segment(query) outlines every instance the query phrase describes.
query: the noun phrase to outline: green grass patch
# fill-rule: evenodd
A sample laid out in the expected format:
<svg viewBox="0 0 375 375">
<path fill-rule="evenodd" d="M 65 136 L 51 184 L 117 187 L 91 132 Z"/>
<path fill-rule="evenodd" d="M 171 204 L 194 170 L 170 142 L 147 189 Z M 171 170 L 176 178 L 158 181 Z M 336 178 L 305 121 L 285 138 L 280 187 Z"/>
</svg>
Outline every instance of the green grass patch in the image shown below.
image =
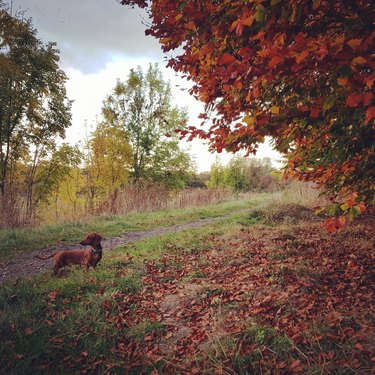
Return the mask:
<svg viewBox="0 0 375 375">
<path fill-rule="evenodd" d="M 132 327 L 126 332 L 126 336 L 131 339 L 133 339 L 136 341 L 143 341 L 150 335 L 159 335 L 165 331 L 165 329 L 164 325 L 160 322 L 156 321 L 157 322 L 151 322 L 147 320 L 140 323 Z"/>
<path fill-rule="evenodd" d="M 91 231 L 95 231 L 100 233 L 105 237 L 111 237 L 120 235 L 128 232 L 154 229 L 160 227 L 167 227 L 176 224 L 181 224 L 204 218 L 213 218 L 227 215 L 236 211 L 248 208 L 257 203 L 254 201 L 245 200 L 232 201 L 196 208 L 167 210 L 155 212 L 132 214 L 125 216 L 105 216 L 88 219 L 77 222 L 48 225 L 32 228 L 0 229 L 0 258 L 3 260 L 9 259 L 18 254 L 60 245 L 75 244 L 82 240 L 87 233 Z"/>
</svg>

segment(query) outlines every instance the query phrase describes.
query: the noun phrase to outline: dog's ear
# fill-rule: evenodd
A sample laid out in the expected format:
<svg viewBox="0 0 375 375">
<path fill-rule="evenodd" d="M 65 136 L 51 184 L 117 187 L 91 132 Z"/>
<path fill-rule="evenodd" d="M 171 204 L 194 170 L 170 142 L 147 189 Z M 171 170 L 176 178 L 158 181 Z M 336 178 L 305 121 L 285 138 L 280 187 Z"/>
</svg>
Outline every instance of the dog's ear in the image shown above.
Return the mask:
<svg viewBox="0 0 375 375">
<path fill-rule="evenodd" d="M 103 238 L 102 237 L 99 233 L 92 233 L 91 241 L 92 240 L 94 242 L 99 243 L 101 242 Z"/>
</svg>

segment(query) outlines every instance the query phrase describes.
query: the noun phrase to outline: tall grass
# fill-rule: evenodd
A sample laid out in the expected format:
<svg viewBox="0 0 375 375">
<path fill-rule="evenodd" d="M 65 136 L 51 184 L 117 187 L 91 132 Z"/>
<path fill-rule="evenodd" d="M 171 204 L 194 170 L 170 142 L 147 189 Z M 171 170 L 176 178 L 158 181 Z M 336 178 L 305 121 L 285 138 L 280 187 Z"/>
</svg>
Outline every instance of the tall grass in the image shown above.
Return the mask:
<svg viewBox="0 0 375 375">
<path fill-rule="evenodd" d="M 114 214 L 121 215 L 131 213 L 148 212 L 169 209 L 175 209 L 195 207 L 211 204 L 220 203 L 233 197 L 229 192 L 223 190 L 199 189 L 185 189 L 177 191 L 172 191 L 162 184 L 150 184 L 144 183 L 142 184 L 132 184 L 128 185 L 118 194 L 114 203 L 107 201 L 102 203 L 96 212 L 98 214 Z"/>
<path fill-rule="evenodd" d="M 95 202 L 93 211 L 85 209 L 85 202 L 83 201 L 73 207 L 59 202 L 47 205 L 41 208 L 37 214 L 38 219 L 35 224 L 48 224 L 60 222 L 78 221 L 97 216 L 120 215 L 125 215 L 144 212 L 152 212 L 169 209 L 176 209 L 187 208 L 219 203 L 233 199 L 233 194 L 223 190 L 199 189 L 185 189 L 177 191 L 170 190 L 163 184 L 142 182 L 138 184 L 130 184 L 121 189 L 113 199 L 107 197 Z"/>
<path fill-rule="evenodd" d="M 292 181 L 286 189 L 273 193 L 271 199 L 275 204 L 291 204 L 302 205 L 309 208 L 313 208 L 317 206 L 326 206 L 329 202 L 327 198 L 323 196 L 320 190 L 314 184 L 297 181 Z"/>
</svg>

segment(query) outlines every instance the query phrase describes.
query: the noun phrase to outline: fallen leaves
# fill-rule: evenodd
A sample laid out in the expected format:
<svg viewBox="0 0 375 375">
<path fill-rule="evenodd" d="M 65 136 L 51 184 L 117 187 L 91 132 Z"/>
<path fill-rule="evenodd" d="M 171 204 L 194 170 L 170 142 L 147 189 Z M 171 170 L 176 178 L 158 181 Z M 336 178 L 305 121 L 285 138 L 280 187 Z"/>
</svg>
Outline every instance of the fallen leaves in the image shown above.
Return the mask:
<svg viewBox="0 0 375 375">
<path fill-rule="evenodd" d="M 53 364 L 63 372 L 98 373 L 161 373 L 165 374 L 186 373 L 259 373 L 303 374 L 312 369 L 352 369 L 362 374 L 372 367 L 374 329 L 371 319 L 374 296 L 373 259 L 373 232 L 375 217 L 369 214 L 333 236 L 326 235 L 318 221 L 311 219 L 299 225 L 274 227 L 254 226 L 228 233 L 216 232 L 197 239 L 196 244 L 184 247 L 171 243 L 166 245 L 167 252 L 159 259 L 147 260 L 142 263 L 143 289 L 131 293 L 123 288 L 121 280 L 139 265 L 137 259 L 130 260 L 112 285 L 114 289 L 110 291 L 99 284 L 92 293 L 66 296 L 58 289 L 46 294 L 44 317 L 46 325 L 55 331 L 58 322 L 64 322 L 68 319 L 77 320 L 75 332 L 58 332 L 48 341 L 48 358 L 54 358 L 54 363 L 34 360 L 47 373 Z M 90 334 L 103 339 L 103 353 L 97 353 L 91 346 L 81 344 Z M 22 331 L 26 340 L 34 339 L 39 329 L 29 323 Z M 85 319 L 81 321 L 74 317 L 74 306 L 84 310 Z M 348 198 L 348 207 L 357 203 L 353 196 Z M 357 241 L 360 232 L 362 242 Z"/>
<path fill-rule="evenodd" d="M 370 284 L 364 282 L 363 278 L 371 269 L 371 260 L 367 254 L 352 249 L 347 254 L 337 246 L 338 240 L 330 237 L 321 242 L 319 224 L 301 227 L 294 236 L 283 236 L 278 229 L 258 229 L 256 238 L 250 231 L 242 231 L 240 238 L 209 237 L 210 247 L 203 251 L 182 251 L 170 249 L 171 253 L 163 256 L 161 262 L 156 261 L 146 262 L 147 274 L 144 279 L 145 287 L 141 294 L 128 296 L 117 301 L 120 311 L 127 311 L 127 321 L 134 325 L 147 318 L 164 323 L 165 331 L 161 334 L 147 334 L 134 348 L 134 342 L 126 340 L 126 329 L 121 340 L 136 369 L 142 364 L 162 366 L 164 373 L 172 373 L 180 368 L 190 368 L 192 358 L 202 356 L 202 360 L 194 363 L 197 373 L 214 371 L 212 363 L 204 356 L 207 348 L 224 345 L 226 359 L 224 368 L 232 368 L 235 354 L 246 357 L 260 351 L 262 359 L 243 365 L 242 370 L 254 373 L 273 368 L 284 369 L 294 374 L 303 373 L 312 363 L 351 366 L 355 368 L 365 367 L 371 353 L 362 341 L 369 337 L 368 327 L 361 324 L 350 328 L 348 320 L 355 316 L 362 321 L 368 299 L 372 293 Z M 251 321 L 262 327 L 273 327 L 276 331 L 269 344 L 259 336 L 255 341 L 244 341 L 243 336 Z M 279 359 L 280 353 L 273 347 L 284 335 L 290 339 L 295 349 L 289 350 L 283 360 Z M 286 253 L 281 260 L 272 260 L 275 247 Z M 345 361 L 340 353 L 342 345 L 353 350 Z M 327 332 L 315 333 L 316 327 L 323 324 L 329 327 Z M 234 349 L 226 348 L 224 342 L 230 338 L 236 344 Z M 332 349 L 322 352 L 323 345 L 327 345 Z M 348 346 L 348 340 L 358 340 L 353 344 Z M 290 251 L 291 244 L 300 250 Z"/>
</svg>

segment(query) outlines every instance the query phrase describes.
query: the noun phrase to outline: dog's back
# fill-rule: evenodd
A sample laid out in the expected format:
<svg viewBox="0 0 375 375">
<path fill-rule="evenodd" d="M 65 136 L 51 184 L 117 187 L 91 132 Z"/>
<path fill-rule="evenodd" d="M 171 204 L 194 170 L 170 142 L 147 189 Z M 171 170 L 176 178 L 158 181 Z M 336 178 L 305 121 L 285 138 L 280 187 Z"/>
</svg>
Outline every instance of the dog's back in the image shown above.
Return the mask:
<svg viewBox="0 0 375 375">
<path fill-rule="evenodd" d="M 54 259 L 54 264 L 53 271 L 56 276 L 58 271 L 58 270 L 64 266 L 73 265 L 82 265 L 87 267 L 87 268 L 91 267 L 95 268 L 98 263 L 102 258 L 102 248 L 101 243 L 102 237 L 97 233 L 91 232 L 79 243 L 82 245 L 89 245 L 90 248 L 83 250 L 73 250 L 61 251 L 44 258 L 39 256 L 35 256 L 40 259 L 47 259 L 53 257 Z"/>
</svg>

